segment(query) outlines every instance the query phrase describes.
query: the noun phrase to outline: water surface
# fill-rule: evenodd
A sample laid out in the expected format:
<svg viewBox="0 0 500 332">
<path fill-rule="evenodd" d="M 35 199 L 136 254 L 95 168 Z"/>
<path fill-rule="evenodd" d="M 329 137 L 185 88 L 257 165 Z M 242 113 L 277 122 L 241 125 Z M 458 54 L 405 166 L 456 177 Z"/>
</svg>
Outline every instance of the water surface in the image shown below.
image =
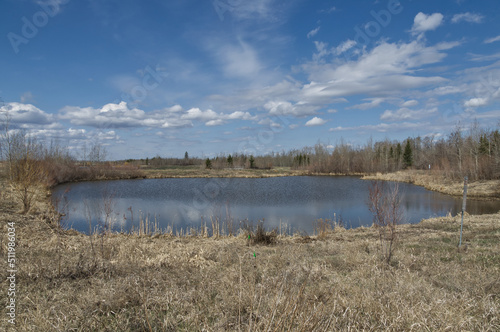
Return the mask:
<svg viewBox="0 0 500 332">
<path fill-rule="evenodd" d="M 106 218 L 113 221 L 113 231 L 128 231 L 139 226 L 139 219 L 157 221 L 161 228 L 165 229 L 170 226 L 174 231 L 184 230 L 193 227 L 198 229 L 203 222 L 210 226 L 210 220 L 217 219 L 226 223 L 231 219 L 237 228 L 242 220 L 254 222 L 264 219 L 266 228 L 280 228 L 289 232 L 299 231 L 312 234 L 314 230 L 314 221 L 318 219 L 335 219 L 342 222 L 346 227 L 371 226 L 372 218 L 367 205 L 370 181 L 362 180 L 356 177 L 302 176 L 258 178 L 211 178 L 151 179 L 87 182 L 61 185 L 54 189 L 53 198 L 61 210 L 67 214 L 66 226 L 82 232 L 89 233 L 89 219 L 91 228 L 104 224 Z M 406 222 L 415 223 L 428 217 L 444 216 L 449 213 L 455 215 L 461 211 L 461 199 L 434 192 L 410 184 L 400 183 L 399 188 L 402 198 L 402 205 Z M 498 211 L 498 203 L 468 200 L 467 211 L 472 214 L 494 213 Z"/>
</svg>

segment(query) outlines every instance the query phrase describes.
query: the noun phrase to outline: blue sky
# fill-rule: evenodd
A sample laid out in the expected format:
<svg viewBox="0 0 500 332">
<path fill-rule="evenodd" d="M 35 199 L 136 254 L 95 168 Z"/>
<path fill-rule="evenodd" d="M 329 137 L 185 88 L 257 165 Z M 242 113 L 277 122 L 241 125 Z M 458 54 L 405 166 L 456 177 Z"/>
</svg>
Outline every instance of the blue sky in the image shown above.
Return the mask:
<svg viewBox="0 0 500 332">
<path fill-rule="evenodd" d="M 377 1 L 235 0 L 180 1 L 78 0 L 3 0 L 1 4 L 0 82 L 1 112 L 9 114 L 12 129 L 25 128 L 41 139 L 55 139 L 67 146 L 77 155 L 83 146 L 98 142 L 106 146 L 110 159 L 151 157 L 156 155 L 182 158 L 187 150 L 191 156 L 211 157 L 219 153 L 241 153 L 262 154 L 313 145 L 320 142 L 331 147 L 342 140 L 356 146 L 369 140 L 403 139 L 409 136 L 446 136 L 459 123 L 465 128 L 476 119 L 485 128 L 495 128 L 500 120 L 500 7 L 498 1 L 449 0 L 445 1 L 381 0 Z"/>
</svg>

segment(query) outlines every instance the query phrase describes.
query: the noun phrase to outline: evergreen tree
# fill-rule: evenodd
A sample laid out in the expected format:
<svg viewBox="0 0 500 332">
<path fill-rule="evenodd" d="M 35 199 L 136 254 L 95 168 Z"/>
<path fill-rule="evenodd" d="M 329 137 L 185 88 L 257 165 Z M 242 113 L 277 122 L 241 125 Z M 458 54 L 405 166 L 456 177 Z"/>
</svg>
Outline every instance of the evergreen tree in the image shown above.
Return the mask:
<svg viewBox="0 0 500 332">
<path fill-rule="evenodd" d="M 479 143 L 479 153 L 482 155 L 490 155 L 490 145 L 489 140 L 486 134 L 482 134 L 484 135 L 481 135 Z"/>
<path fill-rule="evenodd" d="M 396 149 L 396 158 L 398 162 L 400 161 L 402 153 L 402 148 L 400 143 L 398 142 Z"/>
<path fill-rule="evenodd" d="M 413 155 L 412 148 L 410 143 L 410 139 L 408 139 L 404 150 L 403 157 L 404 168 L 411 167 L 413 164 Z"/>
<path fill-rule="evenodd" d="M 189 158 L 188 152 L 186 150 L 184 157 L 185 160 L 188 160 Z"/>
<path fill-rule="evenodd" d="M 212 168 L 212 164 L 209 158 L 207 158 L 205 162 L 206 169 L 210 169 Z"/>
<path fill-rule="evenodd" d="M 250 164 L 250 168 L 255 168 L 255 160 L 253 156 L 254 155 L 250 155 L 250 159 L 249 160 Z"/>
<path fill-rule="evenodd" d="M 228 159 L 227 157 L 227 162 L 229 166 L 229 167 L 233 167 L 233 158 L 229 153 Z"/>
</svg>

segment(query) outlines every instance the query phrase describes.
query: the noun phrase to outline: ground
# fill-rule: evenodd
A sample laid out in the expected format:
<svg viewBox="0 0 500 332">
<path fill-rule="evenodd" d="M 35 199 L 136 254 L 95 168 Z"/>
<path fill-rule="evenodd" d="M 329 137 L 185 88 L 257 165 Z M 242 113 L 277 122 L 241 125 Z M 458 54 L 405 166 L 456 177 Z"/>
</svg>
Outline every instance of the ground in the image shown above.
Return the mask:
<svg viewBox="0 0 500 332">
<path fill-rule="evenodd" d="M 8 300 L 7 263 L 8 227 L 14 225 L 16 236 L 16 328 L 9 323 L 6 308 L 0 319 L 0 330 L 35 331 L 224 331 L 247 330 L 256 331 L 395 330 L 471 330 L 500 331 L 500 214 L 464 217 L 463 245 L 458 249 L 460 216 L 424 220 L 418 224 L 400 226 L 393 259 L 388 265 L 381 256 L 378 232 L 374 227 L 346 230 L 342 228 L 324 228 L 322 233 L 315 236 L 276 236 L 276 242 L 268 245 L 255 243 L 244 233 L 231 237 L 210 238 L 199 236 L 176 237 L 170 234 L 143 235 L 131 234 L 84 235 L 73 231 L 64 231 L 57 227 L 54 212 L 46 205 L 47 199 L 40 196 L 34 215 L 21 215 L 3 182 L 0 209 L 0 276 L 3 281 L 0 291 L 0 298 Z"/>
<path fill-rule="evenodd" d="M 431 190 L 454 196 L 462 196 L 464 187 L 464 179 L 456 180 L 445 179 L 440 171 L 399 171 L 394 173 L 378 173 L 374 175 L 367 175 L 363 176 L 363 179 L 372 180 L 378 180 L 395 181 L 411 183 L 425 188 Z M 479 199 L 500 200 L 500 180 L 486 180 L 482 181 L 478 181 L 468 182 L 467 196 L 470 198 Z"/>
</svg>

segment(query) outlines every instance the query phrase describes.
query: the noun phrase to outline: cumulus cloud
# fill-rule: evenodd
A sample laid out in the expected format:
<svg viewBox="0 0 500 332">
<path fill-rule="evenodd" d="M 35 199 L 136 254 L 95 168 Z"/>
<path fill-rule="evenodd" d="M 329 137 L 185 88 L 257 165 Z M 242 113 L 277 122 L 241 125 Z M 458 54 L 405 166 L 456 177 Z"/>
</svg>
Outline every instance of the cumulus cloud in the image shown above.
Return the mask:
<svg viewBox="0 0 500 332">
<path fill-rule="evenodd" d="M 411 30 L 412 34 L 417 34 L 428 31 L 434 30 L 442 24 L 444 16 L 440 13 L 434 13 L 430 15 L 425 14 L 420 11 L 415 17 L 413 26 Z"/>
<path fill-rule="evenodd" d="M 467 12 L 465 13 L 456 14 L 452 17 L 451 22 L 454 23 L 458 23 L 463 21 L 471 23 L 480 23 L 483 21 L 484 17 L 483 15 Z"/>
<path fill-rule="evenodd" d="M 228 114 L 221 113 L 217 113 L 210 109 L 203 111 L 198 108 L 192 108 L 182 115 L 181 119 L 204 121 L 207 126 L 215 126 L 224 124 L 226 120 L 254 120 L 257 119 L 247 112 L 238 111 Z"/>
<path fill-rule="evenodd" d="M 294 104 L 290 102 L 286 101 L 269 101 L 263 106 L 268 111 L 270 115 L 290 115 L 299 117 L 316 114 L 316 113 L 320 106 L 310 104 L 306 102 L 298 102 Z"/>
<path fill-rule="evenodd" d="M 14 127 L 27 129 L 34 128 L 38 126 L 51 127 L 57 127 L 60 125 L 56 123 L 56 120 L 52 114 L 49 114 L 43 111 L 31 104 L 28 104 L 13 102 L 6 104 L 0 108 L 0 112 L 8 116 L 10 120 L 10 124 Z"/>
<path fill-rule="evenodd" d="M 192 108 L 186 111 L 179 105 L 150 112 L 146 112 L 140 109 L 131 107 L 125 102 L 121 102 L 117 104 L 113 103 L 107 104 L 100 108 L 69 106 L 64 107 L 60 112 L 59 119 L 68 120 L 72 124 L 82 126 L 89 126 L 99 128 L 132 128 L 136 127 L 157 128 L 170 128 L 189 127 L 193 126 L 193 121 L 199 121 L 204 123 L 209 126 L 219 125 L 231 120 L 254 120 L 255 118 L 250 113 L 238 111 L 229 114 L 223 113 L 218 113 L 210 109 L 204 111 L 198 108 Z"/>
<path fill-rule="evenodd" d="M 488 98 L 473 98 L 464 102 L 464 106 L 467 107 L 473 108 L 476 107 L 484 106 L 488 104 Z"/>
<path fill-rule="evenodd" d="M 315 117 L 305 123 L 305 126 L 317 126 L 324 125 L 327 121 L 318 117 Z"/>
</svg>

